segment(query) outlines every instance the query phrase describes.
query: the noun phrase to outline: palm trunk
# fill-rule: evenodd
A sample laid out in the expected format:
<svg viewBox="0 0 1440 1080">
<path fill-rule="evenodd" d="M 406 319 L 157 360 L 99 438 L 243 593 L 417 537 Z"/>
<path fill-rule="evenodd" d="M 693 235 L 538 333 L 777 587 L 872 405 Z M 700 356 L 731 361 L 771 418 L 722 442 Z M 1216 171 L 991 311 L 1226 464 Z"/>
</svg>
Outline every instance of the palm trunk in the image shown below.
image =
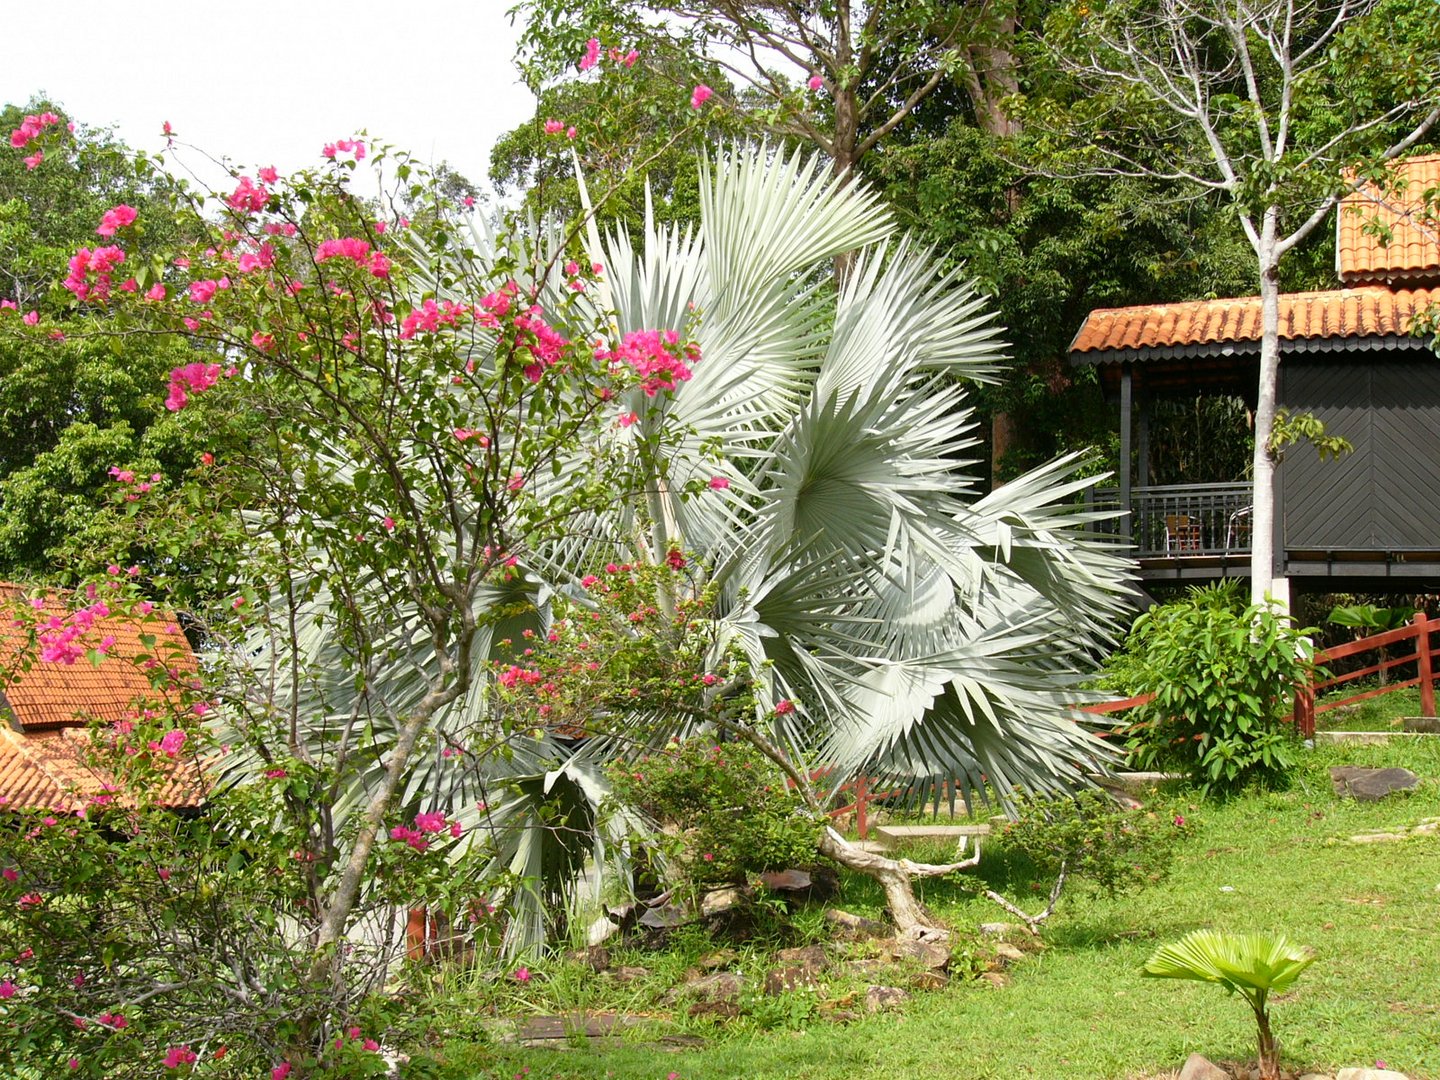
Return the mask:
<svg viewBox="0 0 1440 1080">
<path fill-rule="evenodd" d="M 1254 1009 L 1258 1030 L 1258 1045 L 1260 1080 L 1280 1080 L 1279 1061 L 1279 1046 L 1272 1033 L 1267 1012 L 1262 1003 Z"/>
<path fill-rule="evenodd" d="M 892 859 L 866 850 L 847 841 L 832 828 L 826 827 L 818 845 L 819 852 L 844 867 L 873 878 L 884 891 L 887 907 L 898 936 L 916 938 L 944 937 L 946 933 L 914 895 L 913 882 L 916 877 L 936 876 L 975 865 L 978 861 L 978 849 L 973 859 L 946 865 L 919 864 L 906 860 Z"/>
</svg>

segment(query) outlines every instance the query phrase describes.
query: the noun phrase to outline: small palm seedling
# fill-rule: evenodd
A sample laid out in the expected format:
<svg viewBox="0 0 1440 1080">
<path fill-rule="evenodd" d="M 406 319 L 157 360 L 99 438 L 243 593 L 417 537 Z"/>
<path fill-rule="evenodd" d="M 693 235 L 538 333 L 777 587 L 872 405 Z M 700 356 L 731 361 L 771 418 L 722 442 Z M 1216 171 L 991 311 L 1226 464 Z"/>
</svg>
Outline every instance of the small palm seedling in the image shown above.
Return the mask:
<svg viewBox="0 0 1440 1080">
<path fill-rule="evenodd" d="M 1284 935 L 1252 934 L 1228 934 L 1204 929 L 1191 932 L 1179 941 L 1161 947 L 1147 961 L 1142 971 L 1142 976 L 1183 979 L 1219 983 L 1228 991 L 1240 993 L 1250 1005 L 1257 1021 L 1260 1074 L 1262 1080 L 1279 1080 L 1279 1046 L 1271 1031 L 1267 1003 L 1270 992 L 1284 992 L 1315 958 L 1309 949 L 1291 943 Z"/>
</svg>

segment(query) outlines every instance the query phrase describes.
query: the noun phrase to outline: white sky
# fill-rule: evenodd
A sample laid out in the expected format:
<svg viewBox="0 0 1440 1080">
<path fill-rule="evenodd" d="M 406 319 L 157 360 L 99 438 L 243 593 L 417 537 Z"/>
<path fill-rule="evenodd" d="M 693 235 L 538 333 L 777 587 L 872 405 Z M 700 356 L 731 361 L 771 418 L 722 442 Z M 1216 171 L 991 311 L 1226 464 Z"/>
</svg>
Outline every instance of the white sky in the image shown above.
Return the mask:
<svg viewBox="0 0 1440 1080">
<path fill-rule="evenodd" d="M 177 135 L 207 152 L 249 166 L 275 165 L 283 171 L 320 163 L 320 146 L 364 129 L 426 161 L 444 161 L 484 187 L 490 150 L 498 136 L 531 116 L 534 102 L 511 64 L 517 32 L 505 14 L 514 0 L 297 0 L 269 5 L 200 4 L 175 0 L 51 0 L 43 6 L 43 32 L 20 34 L 19 26 L 38 17 L 39 6 L 0 0 L 0 15 L 12 38 L 0 63 L 0 103 L 21 105 L 42 90 L 85 126 L 112 126 L 130 146 L 156 152 L 164 146 L 160 125 L 168 119 Z"/>
</svg>

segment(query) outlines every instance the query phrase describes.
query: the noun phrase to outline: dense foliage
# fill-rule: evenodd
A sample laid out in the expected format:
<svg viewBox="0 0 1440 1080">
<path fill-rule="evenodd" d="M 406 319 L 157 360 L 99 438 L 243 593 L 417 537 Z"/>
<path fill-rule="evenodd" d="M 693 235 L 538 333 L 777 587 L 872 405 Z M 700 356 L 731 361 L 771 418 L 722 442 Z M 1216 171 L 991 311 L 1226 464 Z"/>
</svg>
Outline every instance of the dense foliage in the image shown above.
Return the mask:
<svg viewBox="0 0 1440 1080">
<path fill-rule="evenodd" d="M 1127 743 L 1138 768 L 1182 769 L 1203 792 L 1227 793 L 1253 780 L 1279 784 L 1296 760 L 1300 739 L 1288 721 L 1295 687 L 1309 678 L 1313 666 L 1312 631 L 1298 627 L 1271 606 L 1241 606 L 1235 581 L 1217 586 L 1193 589 L 1186 598 L 1152 609 L 1138 618 L 1123 649 L 1110 664 L 1114 689 L 1133 695 L 1151 694 L 1154 699 L 1132 711 Z"/>
<path fill-rule="evenodd" d="M 673 831 L 668 839 L 658 838 L 668 857 L 670 877 L 696 886 L 744 882 L 761 873 L 813 865 L 817 860 L 817 842 L 822 825 L 773 762 L 745 743 L 700 737 L 671 745 L 630 762 L 615 762 L 608 771 L 614 797 L 621 805 L 638 810 L 654 822 Z"/>
</svg>

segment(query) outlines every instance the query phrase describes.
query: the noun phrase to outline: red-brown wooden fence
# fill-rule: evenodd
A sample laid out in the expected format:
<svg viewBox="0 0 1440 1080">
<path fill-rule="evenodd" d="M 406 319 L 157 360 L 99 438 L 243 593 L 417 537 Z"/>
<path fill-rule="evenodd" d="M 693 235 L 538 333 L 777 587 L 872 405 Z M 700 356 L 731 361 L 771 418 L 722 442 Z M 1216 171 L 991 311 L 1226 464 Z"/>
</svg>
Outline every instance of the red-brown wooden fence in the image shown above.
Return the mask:
<svg viewBox="0 0 1440 1080">
<path fill-rule="evenodd" d="M 1309 686 L 1297 687 L 1293 711 L 1294 721 L 1303 738 L 1314 736 L 1316 714 L 1411 687 L 1420 687 L 1421 713 L 1426 716 L 1435 716 L 1435 669 L 1431 634 L 1440 633 L 1440 619 L 1430 619 L 1421 611 L 1407 626 L 1356 640 L 1318 653 L 1315 659 L 1317 668 L 1323 668 L 1333 661 L 1377 651 L 1377 662 L 1340 675 L 1311 680 Z M 853 794 L 854 801 L 831 811 L 832 818 L 854 812 L 860 838 L 868 837 L 868 807 L 872 800 L 896 796 L 902 792 L 873 792 L 867 778 L 861 777 L 839 788 Z M 1416 664 L 1417 673 L 1414 677 L 1389 683 L 1344 697 L 1317 703 L 1316 696 L 1325 690 L 1372 675 L 1381 674 L 1410 663 Z M 1082 706 L 1080 711 L 1092 715 L 1111 715 L 1148 703 L 1155 695 L 1139 695 L 1125 699 Z M 1395 656 L 1387 650 L 1413 642 L 1409 651 Z M 1096 736 L 1104 738 L 1109 733 L 1099 732 Z"/>
</svg>

